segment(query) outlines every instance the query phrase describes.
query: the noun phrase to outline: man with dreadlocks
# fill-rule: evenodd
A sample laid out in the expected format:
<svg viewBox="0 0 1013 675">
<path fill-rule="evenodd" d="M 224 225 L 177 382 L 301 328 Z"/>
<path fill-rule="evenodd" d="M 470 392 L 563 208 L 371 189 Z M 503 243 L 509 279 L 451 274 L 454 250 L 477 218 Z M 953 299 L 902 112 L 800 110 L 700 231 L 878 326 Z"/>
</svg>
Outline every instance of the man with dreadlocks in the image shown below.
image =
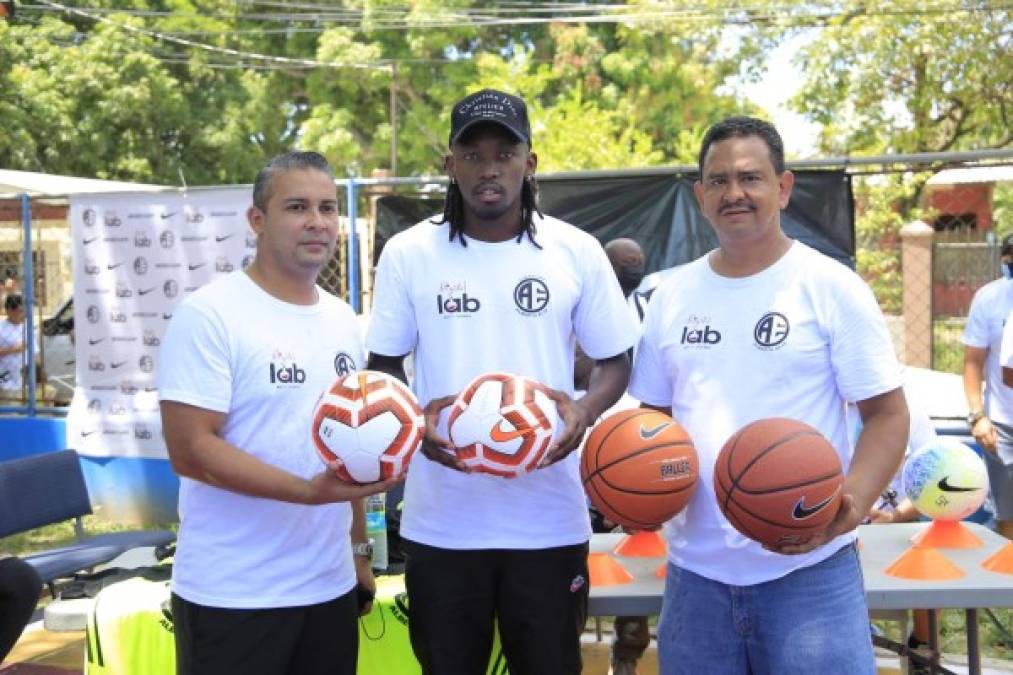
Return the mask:
<svg viewBox="0 0 1013 675">
<path fill-rule="evenodd" d="M 511 674 L 580 673 L 580 635 L 586 614 L 588 586 L 587 555 L 591 531 L 574 451 L 590 423 L 616 402 L 625 389 L 630 368 L 626 352 L 637 339 L 621 291 L 602 248 L 593 237 L 568 224 L 542 214 L 537 206 L 536 165 L 526 107 L 521 99 L 495 90 L 483 90 L 458 101 L 451 113 L 450 152 L 444 161 L 450 180 L 443 217 L 424 221 L 392 238 L 385 247 L 377 268 L 373 314 L 367 341 L 370 367 L 403 377 L 402 357 L 414 351 L 414 391 L 427 410 L 427 436 L 408 473 L 401 533 L 404 540 L 411 643 L 424 673 L 472 675 L 486 670 L 496 625 Z M 446 408 L 472 378 L 495 370 L 528 376 L 548 386 L 565 427 L 538 470 L 511 480 L 465 471 L 446 438 Z M 596 362 L 587 393 L 577 401 L 572 399 L 575 341 Z"/>
</svg>

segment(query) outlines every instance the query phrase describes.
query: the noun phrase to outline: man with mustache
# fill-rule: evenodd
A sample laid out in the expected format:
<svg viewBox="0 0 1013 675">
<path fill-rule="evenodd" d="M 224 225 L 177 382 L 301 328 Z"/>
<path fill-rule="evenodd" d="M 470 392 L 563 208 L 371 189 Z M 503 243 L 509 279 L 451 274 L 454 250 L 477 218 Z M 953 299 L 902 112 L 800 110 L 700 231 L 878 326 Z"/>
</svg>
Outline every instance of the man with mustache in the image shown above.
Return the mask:
<svg viewBox="0 0 1013 675">
<path fill-rule="evenodd" d="M 902 458 L 908 432 L 908 411 L 901 387 L 901 375 L 882 314 L 868 286 L 851 270 L 784 234 L 779 213 L 788 205 L 794 178 L 784 167 L 783 142 L 773 125 L 753 118 L 737 117 L 721 121 L 706 132 L 699 155 L 700 176 L 693 188 L 702 211 L 716 232 L 719 248 L 666 277 L 648 304 L 629 393 L 647 406 L 673 415 L 688 430 L 700 458 L 700 485 L 685 510 L 668 524 L 668 564 L 658 636 L 660 672 L 666 674 L 825 673 L 874 674 L 875 670 L 867 610 L 854 533 L 892 477 Z M 840 508 L 826 529 L 802 543 L 784 543 L 770 551 L 740 534 L 720 512 L 712 485 L 715 458 L 727 439 L 748 422 L 771 417 L 794 418 L 817 428 L 835 447 L 845 471 Z M 856 401 L 863 425 L 852 454 L 847 432 L 845 401 Z M 707 335 L 707 340 L 686 340 L 687 330 Z"/>
<path fill-rule="evenodd" d="M 339 207 L 333 173 L 325 158 L 314 152 L 289 152 L 273 158 L 257 175 L 247 219 L 258 240 L 254 261 L 244 270 L 233 272 L 199 289 L 176 308 L 162 343 L 157 380 L 164 434 L 172 467 L 181 477 L 179 508 L 181 520 L 172 579 L 172 605 L 178 674 L 183 675 L 257 674 L 266 675 L 354 675 L 357 667 L 358 614 L 370 608 L 359 599 L 375 590 L 361 498 L 390 488 L 395 480 L 356 487 L 340 480 L 331 468 L 322 467 L 309 437 L 315 401 L 337 376 L 337 365 L 361 367 L 365 357 L 356 316 L 348 305 L 316 285 L 319 273 L 334 255 Z"/>
<path fill-rule="evenodd" d="M 409 630 L 413 649 L 425 674 L 471 675 L 485 671 L 497 626 L 507 664 L 513 675 L 567 675 L 581 672 L 579 637 L 585 620 L 588 588 L 587 552 L 591 532 L 575 450 L 587 427 L 621 396 L 629 376 L 628 350 L 636 338 L 619 286 L 598 241 L 569 224 L 541 214 L 533 175 L 537 165 L 525 103 L 520 98 L 490 89 L 467 96 L 453 107 L 446 167 L 450 180 L 443 217 L 424 221 L 392 238 L 383 249 L 377 270 L 373 311 L 368 337 L 369 367 L 403 377 L 402 360 L 410 351 L 414 356 L 414 391 L 427 410 L 427 436 L 408 473 L 401 530 L 406 558 L 406 581 L 410 610 Z M 445 409 L 472 378 L 495 370 L 531 377 L 549 387 L 564 426 L 539 469 L 513 479 L 466 473 L 447 440 Z M 575 342 L 596 362 L 587 393 L 577 401 L 572 398 Z"/>
</svg>

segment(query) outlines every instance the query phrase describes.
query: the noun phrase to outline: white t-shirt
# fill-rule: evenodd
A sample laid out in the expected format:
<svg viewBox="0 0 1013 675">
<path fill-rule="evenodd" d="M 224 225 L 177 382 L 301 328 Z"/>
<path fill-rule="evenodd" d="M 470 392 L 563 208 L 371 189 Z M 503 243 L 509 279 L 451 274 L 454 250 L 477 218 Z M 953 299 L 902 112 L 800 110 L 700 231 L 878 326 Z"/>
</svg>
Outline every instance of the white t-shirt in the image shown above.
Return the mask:
<svg viewBox="0 0 1013 675">
<path fill-rule="evenodd" d="M 601 246 L 593 237 L 562 221 L 547 217 L 537 222 L 537 247 L 526 238 L 497 243 L 467 239 L 467 246 L 448 240 L 448 227 L 424 221 L 392 238 L 385 246 L 377 269 L 372 317 L 366 345 L 372 353 L 395 357 L 414 351 L 414 390 L 422 405 L 435 398 L 459 393 L 473 377 L 494 370 L 524 375 L 572 395 L 575 342 L 594 360 L 620 355 L 635 343 L 635 334 L 621 290 Z M 561 462 L 514 479 L 458 472 L 428 460 L 422 453 L 415 453 L 407 477 L 401 533 L 408 540 L 449 549 L 538 549 L 586 542 L 591 533 L 575 452 Z M 446 438 L 446 411 L 441 420 L 440 431 Z"/>
<path fill-rule="evenodd" d="M 1002 278 L 988 283 L 977 291 L 972 300 L 962 340 L 965 345 L 986 350 L 984 374 L 984 409 L 990 419 L 1006 425 L 1013 425 L 1013 388 L 1005 387 L 1002 382 L 1001 367 L 999 363 L 1004 324 L 1013 309 L 1013 280 Z"/>
<path fill-rule="evenodd" d="M 157 379 L 160 398 L 227 414 L 220 435 L 229 443 L 263 461 L 306 479 L 325 469 L 313 448 L 310 435 L 311 420 L 317 398 L 338 376 L 363 367 L 364 353 L 356 317 L 346 303 L 318 288 L 319 301 L 310 307 L 285 303 L 263 291 L 243 272 L 235 272 L 198 290 L 176 309 L 162 343 Z M 208 606 L 231 608 L 265 608 L 314 604 L 329 601 L 351 590 L 356 581 L 350 546 L 351 509 L 347 503 L 307 506 L 244 495 L 182 477 L 179 498 L 181 522 L 173 575 L 173 590 L 186 600 Z"/>
<path fill-rule="evenodd" d="M 688 430 L 699 457 L 699 485 L 686 509 L 667 524 L 669 559 L 681 567 L 727 584 L 749 585 L 771 580 L 824 559 L 856 536 L 851 532 L 807 554 L 790 557 L 765 551 L 759 544 L 739 534 L 718 509 L 713 487 L 714 462 L 725 441 L 748 422 L 775 416 L 798 419 L 820 430 L 836 449 L 846 472 L 851 457 L 844 401 L 862 401 L 900 387 L 900 372 L 883 317 L 869 288 L 854 272 L 797 241 L 786 254 L 766 270 L 745 278 L 720 277 L 711 268 L 706 256 L 684 267 L 663 282 L 649 303 L 630 388 L 631 395 L 650 405 L 671 406 L 674 417 Z"/>
<path fill-rule="evenodd" d="M 22 369 L 26 362 L 26 351 L 21 351 L 14 353 L 0 356 L 0 389 L 7 390 L 19 390 L 23 386 Z M 0 349 L 4 349 L 19 345 L 24 345 L 25 323 L 13 324 L 5 317 L 0 319 Z"/>
<path fill-rule="evenodd" d="M 1002 384 L 1001 372 L 1001 368 L 1013 368 L 1013 322 L 1009 321 L 1010 315 L 1008 315 L 1005 321 L 1002 333 L 1001 340 L 999 362 L 1000 372 L 999 383 Z"/>
</svg>

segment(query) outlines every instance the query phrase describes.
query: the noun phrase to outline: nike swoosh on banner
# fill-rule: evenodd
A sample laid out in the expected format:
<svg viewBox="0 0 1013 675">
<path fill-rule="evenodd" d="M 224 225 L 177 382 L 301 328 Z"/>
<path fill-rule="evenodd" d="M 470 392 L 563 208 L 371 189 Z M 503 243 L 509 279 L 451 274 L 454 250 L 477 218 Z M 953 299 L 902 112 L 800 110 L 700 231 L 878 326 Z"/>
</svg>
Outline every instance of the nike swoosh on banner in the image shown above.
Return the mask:
<svg viewBox="0 0 1013 675">
<path fill-rule="evenodd" d="M 490 431 L 490 438 L 495 442 L 499 443 L 508 442 L 524 436 L 530 434 L 530 430 L 511 430 L 509 431 L 503 430 L 501 426 L 503 422 L 501 419 Z"/>
<path fill-rule="evenodd" d="M 972 492 L 977 490 L 980 488 L 974 487 L 965 487 L 953 486 L 948 483 L 948 475 L 938 481 L 937 486 L 941 490 L 947 492 Z"/>
<path fill-rule="evenodd" d="M 664 422 L 652 429 L 647 429 L 641 424 L 639 431 L 640 437 L 644 440 L 649 440 L 657 435 L 671 424 L 670 422 Z"/>
<path fill-rule="evenodd" d="M 817 513 L 829 504 L 837 494 L 835 493 L 811 507 L 804 507 L 805 496 L 801 497 L 795 504 L 792 515 L 794 519 L 799 520 L 807 518 Z"/>
</svg>

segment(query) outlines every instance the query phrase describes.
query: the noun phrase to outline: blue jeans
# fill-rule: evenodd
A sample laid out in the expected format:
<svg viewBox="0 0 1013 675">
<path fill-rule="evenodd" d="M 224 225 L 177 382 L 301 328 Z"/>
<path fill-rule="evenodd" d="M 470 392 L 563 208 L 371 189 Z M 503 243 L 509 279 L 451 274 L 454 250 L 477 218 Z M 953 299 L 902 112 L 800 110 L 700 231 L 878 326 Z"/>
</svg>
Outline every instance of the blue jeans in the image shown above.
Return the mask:
<svg viewBox="0 0 1013 675">
<path fill-rule="evenodd" d="M 731 586 L 699 576 L 669 562 L 658 634 L 660 670 L 661 675 L 820 674 L 872 675 L 876 673 L 862 575 L 855 546 L 847 545 L 824 561 L 771 581 L 750 586 Z"/>
</svg>

